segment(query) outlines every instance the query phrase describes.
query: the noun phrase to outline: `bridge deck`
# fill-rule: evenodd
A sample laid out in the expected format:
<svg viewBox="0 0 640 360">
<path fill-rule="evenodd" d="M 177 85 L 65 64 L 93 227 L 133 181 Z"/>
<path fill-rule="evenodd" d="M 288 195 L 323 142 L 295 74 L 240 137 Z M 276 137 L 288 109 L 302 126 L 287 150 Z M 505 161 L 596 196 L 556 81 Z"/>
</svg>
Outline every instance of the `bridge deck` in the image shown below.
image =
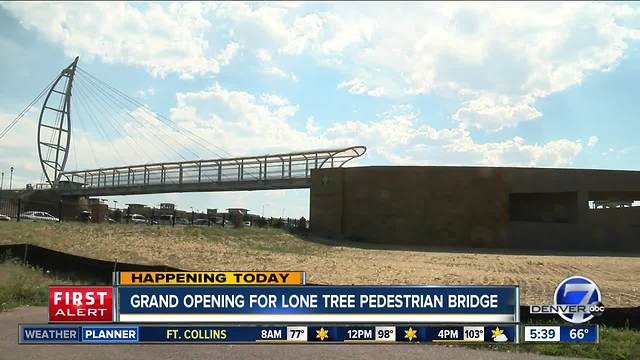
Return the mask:
<svg viewBox="0 0 640 360">
<path fill-rule="evenodd" d="M 363 145 L 348 148 L 247 157 L 135 165 L 118 167 L 64 172 L 62 177 L 68 181 L 60 181 L 59 190 L 66 195 L 80 195 L 97 196 L 181 192 L 259 190 L 308 188 L 311 169 L 340 167 L 349 161 L 364 154 L 366 149 Z"/>
</svg>

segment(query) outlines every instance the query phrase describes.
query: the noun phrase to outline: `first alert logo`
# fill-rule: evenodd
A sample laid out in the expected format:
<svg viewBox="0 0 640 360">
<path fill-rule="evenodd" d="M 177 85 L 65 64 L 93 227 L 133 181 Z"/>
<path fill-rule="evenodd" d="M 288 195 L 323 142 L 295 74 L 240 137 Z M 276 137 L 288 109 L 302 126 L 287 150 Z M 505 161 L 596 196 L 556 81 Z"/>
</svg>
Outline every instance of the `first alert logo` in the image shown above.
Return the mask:
<svg viewBox="0 0 640 360">
<path fill-rule="evenodd" d="M 59 287 L 53 286 L 49 288 L 49 322 L 111 322 L 113 317 L 113 291 L 111 287 Z"/>
</svg>

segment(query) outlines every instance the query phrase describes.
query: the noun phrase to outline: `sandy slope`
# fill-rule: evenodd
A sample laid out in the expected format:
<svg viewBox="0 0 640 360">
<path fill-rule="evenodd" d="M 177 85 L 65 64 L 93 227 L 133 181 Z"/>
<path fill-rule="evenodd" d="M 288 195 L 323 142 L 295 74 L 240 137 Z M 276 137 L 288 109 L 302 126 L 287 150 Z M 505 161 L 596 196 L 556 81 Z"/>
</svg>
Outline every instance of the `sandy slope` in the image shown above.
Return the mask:
<svg viewBox="0 0 640 360">
<path fill-rule="evenodd" d="M 309 282 L 327 284 L 517 284 L 521 286 L 521 301 L 525 304 L 551 302 L 553 293 L 559 281 L 570 275 L 582 275 L 592 278 L 601 288 L 606 306 L 640 306 L 640 257 L 519 255 L 412 250 L 369 249 L 306 241 L 279 230 L 267 229 L 229 229 L 198 227 L 165 227 L 137 225 L 31 224 L 2 223 L 0 227 L 0 244 L 27 242 L 79 255 L 117 261 L 168 265 L 193 270 L 307 270 Z"/>
</svg>

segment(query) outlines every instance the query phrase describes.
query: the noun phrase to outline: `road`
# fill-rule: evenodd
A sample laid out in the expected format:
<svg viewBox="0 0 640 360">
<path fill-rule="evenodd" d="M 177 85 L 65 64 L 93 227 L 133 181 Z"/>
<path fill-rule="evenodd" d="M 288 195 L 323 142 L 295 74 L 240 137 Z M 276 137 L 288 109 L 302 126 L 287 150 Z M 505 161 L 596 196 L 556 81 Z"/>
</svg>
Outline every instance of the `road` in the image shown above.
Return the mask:
<svg viewBox="0 0 640 360">
<path fill-rule="evenodd" d="M 18 323 L 44 323 L 47 318 L 47 307 L 25 307 L 10 312 L 0 313 L 0 359 L 6 360 L 18 359 L 22 360 L 35 359 L 60 360 L 108 359 L 121 360 L 128 359 L 145 360 L 174 359 L 282 359 L 286 360 L 313 359 L 400 359 L 426 359 L 437 360 L 444 359 L 479 360 L 525 359 L 530 360 L 561 359 L 563 358 L 528 354 L 520 354 L 469 349 L 461 347 L 450 347 L 431 345 L 80 345 L 76 346 L 54 345 L 18 345 Z"/>
</svg>

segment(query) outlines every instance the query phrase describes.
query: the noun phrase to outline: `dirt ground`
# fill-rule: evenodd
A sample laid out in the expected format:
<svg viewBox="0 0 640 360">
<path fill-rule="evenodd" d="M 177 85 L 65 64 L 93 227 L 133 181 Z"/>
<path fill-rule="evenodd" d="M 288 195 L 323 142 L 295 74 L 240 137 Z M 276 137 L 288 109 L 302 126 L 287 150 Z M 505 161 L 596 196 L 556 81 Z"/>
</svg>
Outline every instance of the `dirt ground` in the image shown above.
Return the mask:
<svg viewBox="0 0 640 360">
<path fill-rule="evenodd" d="M 363 244 L 335 244 L 299 238 L 277 229 L 233 229 L 214 227 L 125 225 L 115 225 L 0 223 L 0 244 L 15 243 L 29 243 L 75 254 L 109 260 L 150 264 L 163 264 L 189 270 L 302 270 L 307 272 L 307 282 L 322 284 L 456 284 L 463 285 L 516 284 L 521 287 L 521 300 L 522 304 L 550 303 L 557 284 L 567 276 L 582 275 L 593 279 L 601 289 L 605 306 L 618 307 L 640 306 L 640 257 L 625 256 L 528 255 L 477 253 L 473 250 L 436 251 L 432 249 L 406 250 L 355 247 Z"/>
</svg>

